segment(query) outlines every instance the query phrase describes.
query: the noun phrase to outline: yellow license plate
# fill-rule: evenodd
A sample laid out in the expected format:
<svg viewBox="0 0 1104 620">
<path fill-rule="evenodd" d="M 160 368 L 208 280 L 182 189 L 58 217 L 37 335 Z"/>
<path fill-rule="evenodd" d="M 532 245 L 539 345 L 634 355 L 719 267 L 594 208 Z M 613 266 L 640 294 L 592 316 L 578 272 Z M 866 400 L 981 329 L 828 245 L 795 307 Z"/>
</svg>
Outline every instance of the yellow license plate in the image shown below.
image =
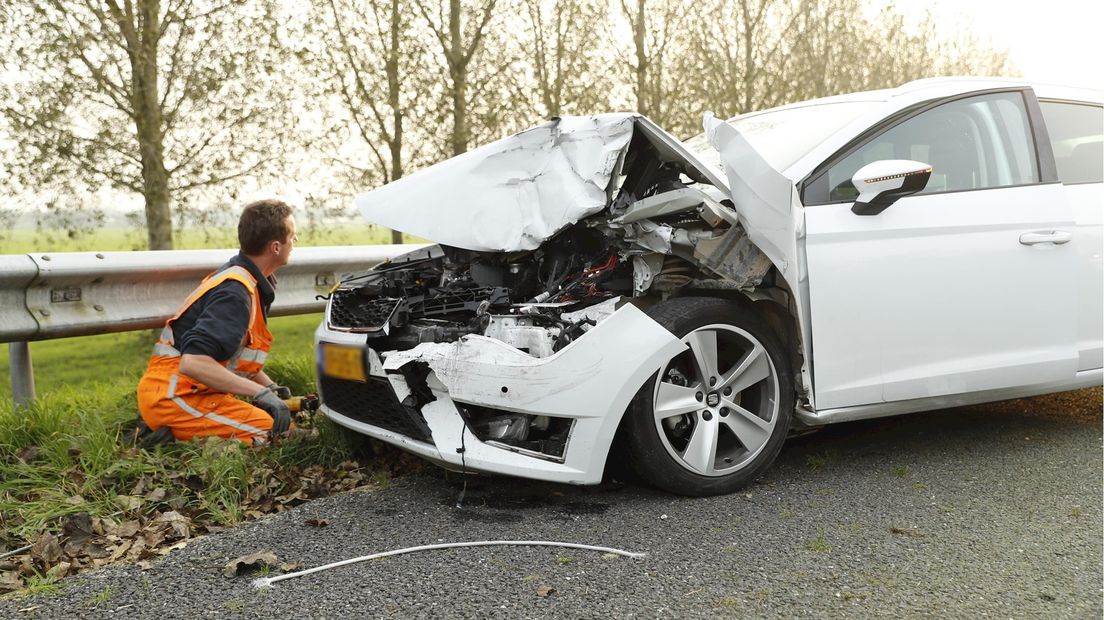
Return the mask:
<svg viewBox="0 0 1104 620">
<path fill-rule="evenodd" d="M 323 372 L 328 376 L 352 381 L 367 382 L 364 360 L 364 353 L 362 349 L 327 344 L 323 344 Z"/>
</svg>

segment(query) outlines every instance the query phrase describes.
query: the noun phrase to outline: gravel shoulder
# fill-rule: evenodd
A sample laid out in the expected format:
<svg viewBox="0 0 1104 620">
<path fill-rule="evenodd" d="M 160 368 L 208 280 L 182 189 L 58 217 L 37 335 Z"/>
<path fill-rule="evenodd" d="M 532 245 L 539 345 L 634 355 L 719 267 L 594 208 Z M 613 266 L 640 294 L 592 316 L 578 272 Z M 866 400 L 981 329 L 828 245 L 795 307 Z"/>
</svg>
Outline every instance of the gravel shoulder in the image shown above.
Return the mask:
<svg viewBox="0 0 1104 620">
<path fill-rule="evenodd" d="M 0 617 L 177 618 L 218 617 L 625 617 L 791 617 L 795 616 L 1102 617 L 1102 481 L 1101 392 L 1096 390 L 841 425 L 789 442 L 767 476 L 738 495 L 691 500 L 619 483 L 583 488 L 500 478 L 470 480 L 463 508 L 456 507 L 460 481 L 440 473 L 405 476 L 382 492 L 353 492 L 314 501 L 287 512 L 194 541 L 145 570 L 135 566 L 112 566 L 67 579 L 59 593 L 0 601 Z M 648 552 L 644 559 L 612 558 L 595 552 L 550 548 L 480 548 L 433 551 L 361 563 L 282 582 L 269 589 L 253 589 L 250 577 L 224 578 L 221 570 L 231 559 L 266 548 L 282 560 L 310 567 L 371 553 L 432 543 L 498 539 L 566 541 Z M 326 520 L 325 527 L 306 525 L 308 519 Z"/>
</svg>

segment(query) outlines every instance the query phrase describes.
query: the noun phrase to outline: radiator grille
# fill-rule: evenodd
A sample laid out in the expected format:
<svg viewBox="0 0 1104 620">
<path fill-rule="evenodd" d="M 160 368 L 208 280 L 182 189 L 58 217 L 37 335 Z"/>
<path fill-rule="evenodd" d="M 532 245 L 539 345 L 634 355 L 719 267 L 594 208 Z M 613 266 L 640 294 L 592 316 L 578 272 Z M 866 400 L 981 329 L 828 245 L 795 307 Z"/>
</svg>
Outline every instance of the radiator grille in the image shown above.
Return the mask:
<svg viewBox="0 0 1104 620">
<path fill-rule="evenodd" d="M 335 290 L 330 300 L 329 316 L 330 328 L 379 330 L 387 323 L 400 303 L 400 299 L 383 297 L 370 299 L 362 297 L 354 290 Z"/>
<path fill-rule="evenodd" d="M 431 433 L 424 419 L 417 410 L 403 406 L 396 397 L 389 383 L 384 379 L 371 377 L 364 383 L 344 380 L 322 375 L 320 379 L 321 400 L 331 409 L 349 418 L 404 435 L 423 442 L 432 443 Z"/>
</svg>

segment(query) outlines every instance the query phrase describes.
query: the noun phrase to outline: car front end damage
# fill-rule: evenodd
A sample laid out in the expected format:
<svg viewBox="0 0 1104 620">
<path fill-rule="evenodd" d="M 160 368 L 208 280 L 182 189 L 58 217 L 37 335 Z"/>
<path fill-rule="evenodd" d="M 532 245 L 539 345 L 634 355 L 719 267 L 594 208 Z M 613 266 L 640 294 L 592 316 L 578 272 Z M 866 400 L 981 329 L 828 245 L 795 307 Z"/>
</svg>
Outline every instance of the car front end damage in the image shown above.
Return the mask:
<svg viewBox="0 0 1104 620">
<path fill-rule="evenodd" d="M 331 294 L 324 321 L 317 331 L 319 385 L 325 414 L 344 427 L 393 444 L 446 467 L 579 484 L 599 483 L 621 418 L 642 385 L 688 347 L 684 341 L 648 316 L 648 308 L 673 297 L 695 294 L 761 299 L 787 310 L 794 305 L 784 278 L 746 232 L 722 176 L 645 118 L 630 114 L 562 118 L 469 152 L 360 197 L 356 202 L 369 220 L 438 242 L 361 273 L 346 274 Z M 672 369 L 664 381 L 687 382 Z"/>
</svg>

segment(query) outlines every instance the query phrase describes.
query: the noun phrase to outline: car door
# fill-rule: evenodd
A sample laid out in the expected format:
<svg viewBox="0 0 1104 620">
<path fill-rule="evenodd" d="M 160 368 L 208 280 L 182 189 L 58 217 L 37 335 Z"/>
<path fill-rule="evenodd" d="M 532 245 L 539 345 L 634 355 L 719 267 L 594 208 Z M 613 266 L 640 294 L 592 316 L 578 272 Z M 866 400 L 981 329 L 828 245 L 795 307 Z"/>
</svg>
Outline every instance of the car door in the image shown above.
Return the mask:
<svg viewBox="0 0 1104 620">
<path fill-rule="evenodd" d="M 866 404 L 899 401 L 1070 380 L 1076 372 L 1075 321 L 1075 248 L 1071 241 L 1074 221 L 1066 196 L 1057 179 L 1034 93 L 1026 89 L 977 93 L 921 104 L 868 132 L 812 173 L 803 187 L 814 365 L 815 404 L 818 410 Z M 849 179 L 863 164 L 884 159 L 907 159 L 929 163 L 934 170 L 924 191 L 901 199 L 877 216 L 859 216 L 850 211 L 857 193 Z"/>
<path fill-rule="evenodd" d="M 1077 278 L 1078 310 L 1077 325 L 1078 371 L 1089 371 L 1104 366 L 1104 269 L 1104 143 L 1104 110 L 1100 104 L 1081 101 L 1043 99 L 1040 104 L 1055 159 L 1058 176 L 1065 188 L 1077 224 L 1074 236 L 1077 252 Z"/>
</svg>

